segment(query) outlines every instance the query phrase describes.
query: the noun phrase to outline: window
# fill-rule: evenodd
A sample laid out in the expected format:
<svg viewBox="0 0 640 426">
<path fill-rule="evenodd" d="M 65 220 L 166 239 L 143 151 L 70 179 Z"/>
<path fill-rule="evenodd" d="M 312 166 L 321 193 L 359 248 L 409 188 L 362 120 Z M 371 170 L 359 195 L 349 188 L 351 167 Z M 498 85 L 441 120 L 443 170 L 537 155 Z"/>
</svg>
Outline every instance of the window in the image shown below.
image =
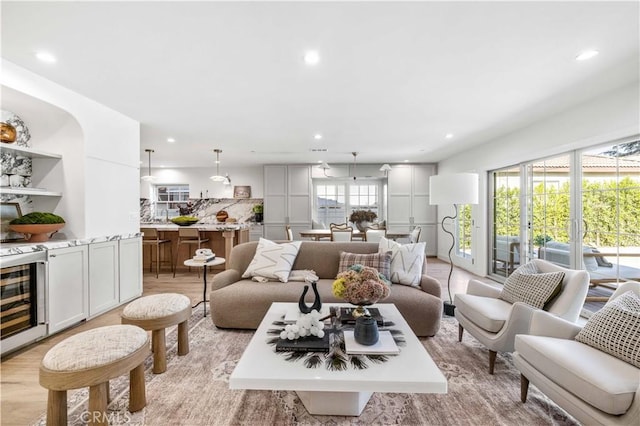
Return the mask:
<svg viewBox="0 0 640 426">
<path fill-rule="evenodd" d="M 315 202 L 314 207 L 317 221 L 321 222 L 328 226 L 331 223 L 344 223 L 353 210 L 363 209 L 375 212 L 379 219 L 382 220 L 380 205 L 381 184 L 377 181 L 373 180 L 359 180 L 354 183 L 345 181 L 328 181 L 324 179 L 322 181 L 314 182 Z"/>
<path fill-rule="evenodd" d="M 468 258 L 472 257 L 471 249 L 472 231 L 471 205 L 467 204 L 457 206 L 459 209 L 456 223 L 457 225 L 457 239 L 456 237 L 457 247 L 456 254 L 461 257 Z"/>
<path fill-rule="evenodd" d="M 157 185 L 154 187 L 155 197 L 155 214 L 156 218 L 174 217 L 179 215 L 179 207 L 184 207 L 189 199 L 189 185 Z"/>
</svg>

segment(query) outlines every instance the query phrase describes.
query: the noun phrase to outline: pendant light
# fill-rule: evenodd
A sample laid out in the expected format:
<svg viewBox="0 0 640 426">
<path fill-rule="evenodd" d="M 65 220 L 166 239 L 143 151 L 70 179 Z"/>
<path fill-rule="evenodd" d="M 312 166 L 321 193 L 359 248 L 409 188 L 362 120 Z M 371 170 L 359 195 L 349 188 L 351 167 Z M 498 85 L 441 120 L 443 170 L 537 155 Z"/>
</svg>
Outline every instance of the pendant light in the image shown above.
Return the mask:
<svg viewBox="0 0 640 426">
<path fill-rule="evenodd" d="M 358 153 L 356 152 L 352 152 L 353 158 L 353 180 L 356 180 L 356 161 Z"/>
<path fill-rule="evenodd" d="M 230 177 L 229 177 L 228 173 L 224 176 L 220 174 L 219 166 L 220 162 L 219 156 L 222 151 L 223 150 L 217 149 L 213 149 L 216 154 L 216 174 L 210 177 L 211 180 L 215 182 L 221 182 L 225 185 L 230 185 L 231 183 Z"/>
<path fill-rule="evenodd" d="M 147 181 L 151 181 L 155 179 L 155 177 L 151 175 L 151 154 L 155 151 L 151 149 L 144 149 L 146 150 L 144 151 L 148 153 L 148 175 L 143 176 L 142 175 L 141 180 Z"/>
</svg>

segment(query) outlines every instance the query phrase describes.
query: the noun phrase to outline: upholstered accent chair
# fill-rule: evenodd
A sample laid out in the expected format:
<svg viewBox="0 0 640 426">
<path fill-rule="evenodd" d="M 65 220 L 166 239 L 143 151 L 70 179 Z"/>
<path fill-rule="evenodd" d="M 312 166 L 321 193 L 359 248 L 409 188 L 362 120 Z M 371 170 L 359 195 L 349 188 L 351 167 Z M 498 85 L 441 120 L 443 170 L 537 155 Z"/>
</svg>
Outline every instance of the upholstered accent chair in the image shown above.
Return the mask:
<svg viewBox="0 0 640 426">
<path fill-rule="evenodd" d="M 522 302 L 511 303 L 500 298 L 503 288 L 487 284 L 473 279 L 468 282 L 466 294 L 458 294 L 454 295 L 455 316 L 459 323 L 459 341 L 462 341 L 463 333 L 465 329 L 481 343 L 489 349 L 489 373 L 493 374 L 497 352 L 513 352 L 515 335 L 528 333 L 530 320 L 534 312 L 539 309 Z M 571 322 L 575 322 L 578 318 L 589 287 L 589 276 L 586 271 L 569 269 L 561 267 L 540 259 L 530 261 L 540 273 L 563 271 L 564 275 L 559 293 L 543 308 L 550 313 Z"/>
<path fill-rule="evenodd" d="M 541 391 L 580 422 L 586 425 L 637 425 L 640 420 L 640 368 L 617 357 L 575 339 L 582 328 L 576 324 L 543 311 L 538 311 L 533 313 L 528 335 L 516 335 L 515 343 L 514 363 L 521 373 L 521 401 L 526 402 L 529 383 L 533 384 Z M 603 310 L 617 298 L 629 291 L 640 295 L 640 282 L 627 282 L 618 287 Z M 615 336 L 606 332 L 601 336 L 621 345 L 608 345 L 633 351 L 634 347 L 626 346 L 633 338 L 625 342 L 630 337 L 627 332 Z M 638 328 L 627 321 L 628 327 L 638 332 Z M 635 357 L 637 363 L 637 345 Z"/>
</svg>

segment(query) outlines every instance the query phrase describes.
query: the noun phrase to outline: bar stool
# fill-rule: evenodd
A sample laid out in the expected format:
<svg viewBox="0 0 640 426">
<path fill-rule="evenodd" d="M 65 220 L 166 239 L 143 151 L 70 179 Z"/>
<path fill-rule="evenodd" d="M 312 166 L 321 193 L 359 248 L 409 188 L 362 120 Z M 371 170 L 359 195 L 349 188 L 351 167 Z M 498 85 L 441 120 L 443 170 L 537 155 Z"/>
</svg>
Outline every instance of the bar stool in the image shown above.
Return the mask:
<svg viewBox="0 0 640 426">
<path fill-rule="evenodd" d="M 163 262 L 168 262 L 174 273 L 174 266 L 171 240 L 167 239 L 161 239 L 156 228 L 141 228 L 141 232 L 143 233 L 143 246 L 149 246 L 150 250 L 150 272 L 152 271 L 153 263 L 156 262 L 156 277 L 157 279 L 161 265 L 160 254 L 160 248 L 167 243 L 170 251 L 170 260 Z M 153 248 L 156 247 L 156 261 L 153 260 Z"/>
<path fill-rule="evenodd" d="M 198 249 L 200 249 L 202 244 L 209 241 L 209 238 L 201 238 L 200 232 L 198 228 L 184 227 L 178 228 L 178 244 L 175 257 L 173 268 L 173 276 L 175 279 L 175 274 L 176 266 L 179 255 L 181 245 L 186 244 L 189 248 L 189 253 L 194 253 L 194 246 Z M 198 270 L 198 277 L 199 275 L 199 268 Z"/>
</svg>

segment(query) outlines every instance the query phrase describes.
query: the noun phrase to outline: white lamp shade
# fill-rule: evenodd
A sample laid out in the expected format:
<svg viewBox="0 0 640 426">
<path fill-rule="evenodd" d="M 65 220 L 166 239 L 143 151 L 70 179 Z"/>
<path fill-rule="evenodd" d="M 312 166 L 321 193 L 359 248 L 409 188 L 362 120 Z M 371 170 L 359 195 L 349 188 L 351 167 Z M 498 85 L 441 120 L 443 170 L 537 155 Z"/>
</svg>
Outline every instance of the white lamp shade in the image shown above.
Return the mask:
<svg viewBox="0 0 640 426">
<path fill-rule="evenodd" d="M 430 176 L 430 205 L 453 204 L 478 204 L 478 195 L 479 179 L 477 174 L 473 173 L 458 173 L 454 174 Z"/>
</svg>

